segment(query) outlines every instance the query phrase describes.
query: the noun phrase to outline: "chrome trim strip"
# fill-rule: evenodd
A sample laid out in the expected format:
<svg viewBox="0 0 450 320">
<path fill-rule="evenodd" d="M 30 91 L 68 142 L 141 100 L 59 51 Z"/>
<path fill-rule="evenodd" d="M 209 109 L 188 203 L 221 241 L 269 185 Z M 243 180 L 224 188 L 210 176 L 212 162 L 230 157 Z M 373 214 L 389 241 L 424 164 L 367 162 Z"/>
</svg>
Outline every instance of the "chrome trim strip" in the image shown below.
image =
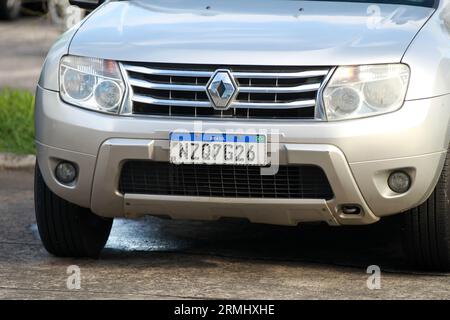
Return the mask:
<svg viewBox="0 0 450 320">
<path fill-rule="evenodd" d="M 205 92 L 206 90 L 206 86 L 196 85 L 171 84 L 163 83 L 156 83 L 138 79 L 132 78 L 130 78 L 129 81 L 130 85 L 132 86 L 150 89 L 160 90 L 183 91 Z"/>
<path fill-rule="evenodd" d="M 212 71 L 201 71 L 179 70 L 175 70 L 157 69 L 151 68 L 124 64 L 124 68 L 128 71 L 145 74 L 152 75 L 172 76 L 197 77 L 204 77 L 209 78 L 215 73 Z"/>
<path fill-rule="evenodd" d="M 132 101 L 131 97 L 133 96 L 133 91 L 131 86 L 129 83 L 128 73 L 124 68 L 122 63 L 119 63 L 119 66 L 123 80 L 125 87 L 124 98 L 119 110 L 119 114 L 123 115 L 126 114 L 132 114 Z"/>
<path fill-rule="evenodd" d="M 258 86 L 252 87 L 239 87 L 239 92 L 244 93 L 300 93 L 307 92 L 316 91 L 320 88 L 321 84 L 322 83 L 317 83 L 313 84 L 310 84 L 297 86 L 285 87 L 256 87 Z"/>
<path fill-rule="evenodd" d="M 323 81 L 318 91 L 317 90 L 316 102 L 317 100 L 317 105 L 315 111 L 315 118 L 319 120 L 321 120 L 328 121 L 324 104 L 323 93 L 327 85 L 334 73 L 337 68 L 333 66 L 329 71 L 327 75 Z"/>
<path fill-rule="evenodd" d="M 231 104 L 230 108 L 236 108 L 259 109 L 290 109 L 301 108 L 314 107 L 317 101 L 313 100 L 304 100 L 302 101 L 295 101 L 284 103 L 262 103 L 242 102 L 236 101 Z"/>
<path fill-rule="evenodd" d="M 183 100 L 169 99 L 157 99 L 152 97 L 136 94 L 132 97 L 133 101 L 142 103 L 149 104 L 164 106 L 170 106 L 193 107 L 212 107 L 211 103 L 208 101 Z"/>
<path fill-rule="evenodd" d="M 315 100 L 306 100 L 302 101 L 294 101 L 286 103 L 256 103 L 242 102 L 236 101 L 231 104 L 230 109 L 235 108 L 260 109 L 268 108 L 275 109 L 279 108 L 279 109 L 302 108 L 311 107 L 315 107 Z M 132 98 L 133 101 L 152 105 L 169 106 L 192 107 L 212 107 L 210 101 L 179 100 L 157 99 L 152 97 L 136 94 Z"/>
<path fill-rule="evenodd" d="M 323 76 L 327 75 L 329 70 L 328 69 L 324 70 L 317 70 L 297 72 L 266 72 L 268 73 L 262 72 L 231 72 L 235 78 L 243 78 L 264 79 L 268 78 L 273 79 L 283 79 L 302 78 L 306 78 Z"/>
</svg>

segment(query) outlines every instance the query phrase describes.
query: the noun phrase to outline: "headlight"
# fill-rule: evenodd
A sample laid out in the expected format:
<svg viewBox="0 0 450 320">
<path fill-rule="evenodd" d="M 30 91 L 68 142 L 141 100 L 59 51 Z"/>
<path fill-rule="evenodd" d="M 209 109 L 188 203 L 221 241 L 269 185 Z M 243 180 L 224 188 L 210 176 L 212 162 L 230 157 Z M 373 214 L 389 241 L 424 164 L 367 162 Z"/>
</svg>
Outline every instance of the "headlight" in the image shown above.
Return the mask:
<svg viewBox="0 0 450 320">
<path fill-rule="evenodd" d="M 103 112 L 114 113 L 118 113 L 123 97 L 125 87 L 122 78 L 119 66 L 115 61 L 73 56 L 64 56 L 61 61 L 60 66 L 60 92 L 61 98 L 66 102 L 81 107 Z"/>
<path fill-rule="evenodd" d="M 407 90 L 410 73 L 409 66 L 402 64 L 390 64 L 386 65 L 374 65 L 350 67 L 338 67 L 326 87 L 323 93 L 323 99 L 326 113 L 328 120 L 338 120 L 364 117 L 391 112 L 397 110 L 403 105 Z"/>
</svg>

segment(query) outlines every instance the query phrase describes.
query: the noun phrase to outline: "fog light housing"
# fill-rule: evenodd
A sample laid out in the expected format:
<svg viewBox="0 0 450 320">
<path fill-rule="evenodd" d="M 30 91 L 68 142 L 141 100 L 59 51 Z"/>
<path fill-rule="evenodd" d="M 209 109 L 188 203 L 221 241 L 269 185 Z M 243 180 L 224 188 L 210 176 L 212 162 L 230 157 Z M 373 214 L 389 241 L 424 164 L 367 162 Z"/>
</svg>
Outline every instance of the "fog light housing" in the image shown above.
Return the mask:
<svg viewBox="0 0 450 320">
<path fill-rule="evenodd" d="M 77 176 L 77 170 L 74 164 L 64 161 L 65 162 L 60 162 L 56 167 L 55 171 L 55 175 L 57 179 L 60 183 L 67 184 L 74 182 Z"/>
<path fill-rule="evenodd" d="M 411 185 L 411 179 L 409 175 L 406 172 L 402 171 L 396 171 L 392 173 L 391 173 L 388 179 L 388 185 L 390 189 L 396 193 L 402 194 L 408 191 Z"/>
</svg>

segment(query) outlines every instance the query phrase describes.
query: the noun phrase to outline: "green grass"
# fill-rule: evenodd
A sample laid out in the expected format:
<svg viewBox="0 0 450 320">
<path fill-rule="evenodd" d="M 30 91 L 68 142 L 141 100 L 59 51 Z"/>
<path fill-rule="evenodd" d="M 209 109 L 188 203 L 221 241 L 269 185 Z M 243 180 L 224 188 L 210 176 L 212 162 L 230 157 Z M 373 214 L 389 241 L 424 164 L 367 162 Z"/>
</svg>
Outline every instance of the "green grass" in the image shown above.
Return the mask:
<svg viewBox="0 0 450 320">
<path fill-rule="evenodd" d="M 29 91 L 21 90 L 14 90 L 5 88 L 7 89 L 0 89 L 0 152 L 10 152 L 20 154 L 35 154 L 34 135 L 34 96 Z"/>
</svg>

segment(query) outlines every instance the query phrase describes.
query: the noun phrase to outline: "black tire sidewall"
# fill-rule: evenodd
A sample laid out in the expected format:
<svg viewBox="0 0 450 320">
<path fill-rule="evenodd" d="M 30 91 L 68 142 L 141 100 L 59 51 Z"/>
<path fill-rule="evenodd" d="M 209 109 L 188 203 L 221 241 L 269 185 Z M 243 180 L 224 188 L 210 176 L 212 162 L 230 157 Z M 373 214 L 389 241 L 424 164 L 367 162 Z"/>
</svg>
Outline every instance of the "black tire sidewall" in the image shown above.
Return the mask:
<svg viewBox="0 0 450 320">
<path fill-rule="evenodd" d="M 87 208 L 83 208 L 67 201 L 54 194 L 48 187 L 45 182 L 38 165 L 36 163 L 35 174 L 35 187 L 34 194 L 36 219 L 40 236 L 46 250 L 54 255 L 62 257 L 83 257 L 98 258 L 109 236 L 113 221 L 113 218 L 104 218 L 96 215 Z"/>
<path fill-rule="evenodd" d="M 420 269 L 446 271 L 450 271 L 450 167 L 450 151 L 448 151 L 446 157 L 443 168 L 436 186 L 429 198 L 421 205 L 408 211 L 404 216 L 403 233 L 403 242 L 406 254 L 411 265 Z"/>
</svg>

